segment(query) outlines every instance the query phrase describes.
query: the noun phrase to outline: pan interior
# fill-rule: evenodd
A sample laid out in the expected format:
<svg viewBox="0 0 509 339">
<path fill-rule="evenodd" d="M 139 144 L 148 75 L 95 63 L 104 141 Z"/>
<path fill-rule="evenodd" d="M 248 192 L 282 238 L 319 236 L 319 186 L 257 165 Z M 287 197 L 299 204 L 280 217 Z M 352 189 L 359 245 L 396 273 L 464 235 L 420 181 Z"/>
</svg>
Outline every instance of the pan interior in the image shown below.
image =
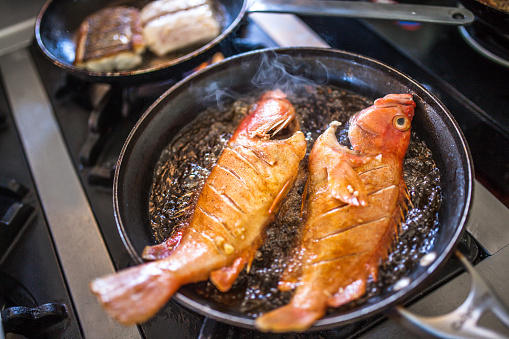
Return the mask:
<svg viewBox="0 0 509 339">
<path fill-rule="evenodd" d="M 340 51 L 316 49 L 283 49 L 256 52 L 233 58 L 188 78 L 166 93 L 141 119 L 131 134 L 122 152 L 115 179 L 115 212 L 120 231 L 128 248 L 136 261 L 141 262 L 140 254 L 145 246 L 154 243 L 150 226 L 147 208 L 154 169 L 162 151 L 182 128 L 207 107 L 218 104 L 218 97 L 252 91 L 254 86 L 272 90 L 275 79 L 259 77 L 260 65 L 273 65 L 277 62 L 292 76 L 281 81 L 293 81 L 296 75 L 314 82 L 331 84 L 351 91 L 372 100 L 390 93 L 412 93 L 419 113 L 414 117 L 413 128 L 433 152 L 435 162 L 441 173 L 442 205 L 439 211 L 439 227 L 432 250 L 437 258 L 429 265 L 416 267 L 408 274 L 409 284 L 399 290 L 390 289 L 347 312 L 331 313 L 316 323 L 314 329 L 337 326 L 339 322 L 348 322 L 384 309 L 395 303 L 400 303 L 449 257 L 463 229 L 471 194 L 471 163 L 466 145 L 460 131 L 451 116 L 439 101 L 420 85 L 397 71 L 370 59 Z M 253 319 L 232 308 L 212 302 L 184 285 L 175 297 L 177 301 L 194 310 L 211 317 L 237 326 L 254 327 Z"/>
</svg>

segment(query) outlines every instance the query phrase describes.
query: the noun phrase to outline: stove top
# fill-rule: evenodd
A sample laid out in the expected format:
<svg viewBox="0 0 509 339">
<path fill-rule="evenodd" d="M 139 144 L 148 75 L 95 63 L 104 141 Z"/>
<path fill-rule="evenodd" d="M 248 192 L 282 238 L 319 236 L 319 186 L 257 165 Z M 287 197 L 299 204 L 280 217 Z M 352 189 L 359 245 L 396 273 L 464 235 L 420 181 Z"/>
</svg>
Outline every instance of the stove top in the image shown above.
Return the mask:
<svg viewBox="0 0 509 339">
<path fill-rule="evenodd" d="M 2 117 L 2 124 L 0 128 L 0 286 L 0 307 L 3 326 L 6 331 L 32 337 L 37 333 L 40 337 L 54 338 L 60 335 L 71 338 L 80 336 L 79 324 L 73 306 L 73 302 L 66 284 L 66 280 L 61 268 L 37 193 L 15 124 L 8 108 L 6 96 L 2 88 L 0 92 L 0 110 Z"/>
<path fill-rule="evenodd" d="M 12 240 L 0 254 L 0 272 L 25 285 L 33 300 L 29 306 L 36 307 L 48 303 L 65 306 L 67 317 L 56 325 L 50 325 L 49 337 L 115 337 L 166 337 L 170 328 L 173 338 L 211 338 L 264 337 L 260 333 L 217 323 L 192 312 L 171 301 L 158 315 L 141 326 L 124 328 L 106 319 L 88 291 L 88 283 L 91 279 L 133 264 L 118 233 L 113 215 L 111 184 L 115 163 L 124 141 L 137 119 L 152 102 L 179 79 L 143 86 L 117 88 L 102 84 L 90 84 L 74 79 L 46 59 L 35 45 L 31 45 L 0 57 L 0 65 L 5 93 L 0 99 L 0 158 L 9 160 L 0 162 L 0 182 L 23 185 L 18 194 L 8 192 L 8 207 L 0 207 L 0 214 L 12 208 L 14 212 L 27 204 L 18 233 L 9 236 Z M 459 249 L 484 272 L 508 260 L 509 233 L 506 222 L 509 212 L 503 204 L 509 193 L 509 163 L 508 159 L 509 119 L 501 108 L 509 99 L 504 89 L 509 70 L 471 49 L 456 27 L 389 22 L 346 19 L 287 17 L 280 14 L 278 21 L 290 20 L 288 37 L 298 29 L 313 37 L 302 44 L 326 45 L 372 57 L 401 70 L 423 84 L 442 100 L 460 124 L 470 146 L 478 175 L 476 185 L 474 205 L 465 235 Z M 450 304 L 459 305 L 464 297 L 458 291 L 469 283 L 456 260 L 451 260 L 433 285 L 409 302 L 411 310 L 437 315 L 451 307 L 436 302 L 439 295 Z M 308 334 L 275 337 L 322 338 L 391 336 L 397 338 L 408 337 L 408 332 L 383 316 L 373 318 L 332 330 Z M 236 40 L 235 53 L 282 44 L 273 33 L 262 28 L 271 20 L 269 15 L 256 18 L 254 14 L 241 29 Z M 487 277 L 496 289 L 509 292 L 505 283 L 509 272 Z M 508 304 L 508 292 L 501 297 Z M 40 262 L 32 258 L 46 258 Z"/>
</svg>

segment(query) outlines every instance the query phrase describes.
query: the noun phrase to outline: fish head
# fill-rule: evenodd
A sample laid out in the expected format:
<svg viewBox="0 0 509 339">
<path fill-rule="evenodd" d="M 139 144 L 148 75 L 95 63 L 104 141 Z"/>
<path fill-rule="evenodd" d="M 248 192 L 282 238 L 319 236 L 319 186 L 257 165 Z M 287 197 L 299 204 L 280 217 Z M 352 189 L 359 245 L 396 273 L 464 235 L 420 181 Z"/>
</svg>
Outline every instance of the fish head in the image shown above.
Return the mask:
<svg viewBox="0 0 509 339">
<path fill-rule="evenodd" d="M 403 158 L 406 152 L 410 138 L 411 128 L 411 124 L 414 114 L 415 103 L 411 94 L 389 94 L 382 98 L 375 100 L 374 104 L 356 114 L 350 119 L 349 136 L 353 149 L 362 153 L 383 154 L 391 153 L 399 157 Z"/>
<path fill-rule="evenodd" d="M 288 136 L 288 132 L 292 134 L 296 131 L 300 129 L 296 116 L 295 110 L 292 104 L 286 98 L 286 96 L 280 89 L 266 92 L 262 95 L 259 101 L 253 105 L 250 112 L 239 125 L 231 140 L 237 140 L 241 138 L 267 140 L 275 138 Z"/>
</svg>

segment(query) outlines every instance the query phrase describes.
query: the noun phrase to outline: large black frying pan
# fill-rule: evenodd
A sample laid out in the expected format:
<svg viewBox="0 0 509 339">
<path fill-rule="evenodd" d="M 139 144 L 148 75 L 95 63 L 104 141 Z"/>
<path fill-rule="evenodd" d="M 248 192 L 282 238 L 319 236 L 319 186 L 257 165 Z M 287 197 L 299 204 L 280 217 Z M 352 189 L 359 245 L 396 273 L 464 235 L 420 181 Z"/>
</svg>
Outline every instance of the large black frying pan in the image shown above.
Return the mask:
<svg viewBox="0 0 509 339">
<path fill-rule="evenodd" d="M 505 35 L 509 35 L 509 12 L 501 9 L 479 0 L 460 0 L 461 3 L 468 9 L 483 23 L 489 26 L 497 32 Z"/>
<path fill-rule="evenodd" d="M 473 173 L 472 162 L 466 142 L 457 124 L 442 103 L 420 84 L 398 71 L 377 61 L 359 55 L 332 49 L 306 48 L 288 48 L 252 52 L 227 59 L 190 76 L 170 89 L 145 112 L 129 135 L 120 154 L 114 179 L 114 211 L 117 224 L 126 247 L 136 263 L 142 263 L 141 253 L 146 245 L 154 244 L 148 214 L 148 203 L 155 166 L 163 150 L 184 126 L 206 108 L 215 106 L 216 90 L 222 90 L 228 93 L 248 93 L 253 90 L 252 80 L 262 64 L 272 65 L 283 56 L 292 63 L 282 63 L 288 73 L 293 74 L 298 70 L 299 76 L 312 80 L 328 78 L 327 83 L 351 90 L 372 100 L 390 93 L 411 93 L 417 105 L 412 127 L 428 145 L 441 172 L 443 202 L 439 212 L 439 229 L 429 262 L 419 265 L 408 272 L 407 285 L 389 289 L 347 312 L 329 314 L 315 324 L 313 329 L 322 329 L 334 327 L 387 310 L 399 310 L 404 301 L 417 294 L 453 253 L 460 236 L 464 230 L 471 202 L 473 186 Z M 242 314 L 238 309 L 221 305 L 205 298 L 184 285 L 173 298 L 184 306 L 210 318 L 236 326 L 254 328 L 254 319 Z M 272 84 L 266 89 L 272 89 L 278 84 Z"/>
<path fill-rule="evenodd" d="M 146 53 L 147 62 L 135 70 L 112 72 L 95 72 L 75 67 L 73 63 L 75 56 L 75 35 L 81 22 L 90 14 L 106 7 L 123 4 L 141 8 L 150 0 L 48 0 L 41 10 L 36 20 L 35 35 L 38 45 L 51 62 L 78 77 L 90 81 L 126 84 L 149 82 L 170 78 L 175 78 L 197 66 L 223 47 L 231 44 L 232 36 L 249 12 L 288 12 L 306 15 L 328 15 L 373 18 L 396 19 L 462 25 L 471 23 L 475 17 L 467 10 L 462 8 L 414 5 L 383 4 L 342 1 L 271 0 L 270 2 L 245 0 L 211 0 L 217 11 L 222 14 L 222 33 L 212 41 L 194 50 L 187 51 L 178 57 L 165 60 L 157 58 L 150 53 Z"/>
</svg>

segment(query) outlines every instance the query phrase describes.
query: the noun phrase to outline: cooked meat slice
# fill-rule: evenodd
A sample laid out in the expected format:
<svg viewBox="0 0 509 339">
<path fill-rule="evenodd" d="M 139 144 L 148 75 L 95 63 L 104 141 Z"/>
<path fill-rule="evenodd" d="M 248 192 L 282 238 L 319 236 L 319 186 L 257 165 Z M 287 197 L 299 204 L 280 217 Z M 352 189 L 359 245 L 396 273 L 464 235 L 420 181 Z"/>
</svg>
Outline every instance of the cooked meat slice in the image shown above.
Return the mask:
<svg viewBox="0 0 509 339">
<path fill-rule="evenodd" d="M 216 18 L 216 15 L 209 3 L 205 0 L 160 0 L 149 3 L 141 11 L 141 20 L 143 28 L 143 34 L 148 48 L 158 56 L 162 56 L 170 52 L 200 43 L 205 43 L 212 40 L 220 34 L 221 28 Z"/>
<path fill-rule="evenodd" d="M 76 53 L 74 64 L 79 67 L 82 67 L 93 71 L 106 72 L 117 70 L 126 70 L 134 68 L 142 62 L 142 58 L 141 54 L 145 51 L 145 44 L 142 33 L 139 9 L 131 7 L 119 6 L 103 9 L 88 16 L 81 24 L 78 34 Z"/>
</svg>

